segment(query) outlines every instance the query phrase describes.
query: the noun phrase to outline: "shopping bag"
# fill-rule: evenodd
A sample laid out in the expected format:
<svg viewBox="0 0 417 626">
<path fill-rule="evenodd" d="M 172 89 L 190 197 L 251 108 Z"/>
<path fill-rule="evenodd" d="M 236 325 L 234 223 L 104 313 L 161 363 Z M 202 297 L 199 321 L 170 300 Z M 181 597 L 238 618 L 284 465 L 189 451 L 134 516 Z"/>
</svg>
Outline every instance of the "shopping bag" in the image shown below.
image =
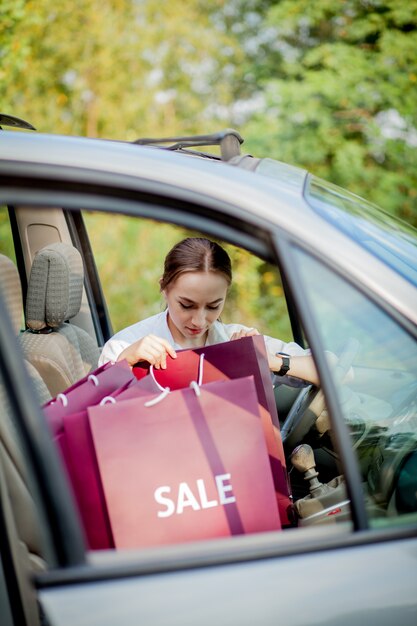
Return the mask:
<svg viewBox="0 0 417 626">
<path fill-rule="evenodd" d="M 161 400 L 155 395 L 89 407 L 88 414 L 113 536 L 116 548 L 152 546 L 264 531 L 279 530 L 281 526 L 265 440 L 259 413 L 259 406 L 253 376 L 229 381 L 214 382 L 197 387 L 164 392 Z"/>
<path fill-rule="evenodd" d="M 191 381 L 199 375 L 200 356 L 204 353 L 204 364 L 202 378 L 202 383 L 240 378 L 250 375 L 254 377 L 264 431 L 282 524 L 286 525 L 291 524 L 292 501 L 290 497 L 290 489 L 275 399 L 264 340 L 263 336 L 259 335 L 195 349 L 190 349 L 177 351 L 177 359 L 168 358 L 166 370 L 154 370 L 155 377 L 160 386 L 175 389 L 187 387 Z M 132 368 L 134 374 L 139 380 L 149 375 L 150 370 L 148 365 L 141 363 Z"/>
<path fill-rule="evenodd" d="M 172 389 L 186 388 L 191 380 L 195 380 L 199 370 L 200 355 L 204 353 L 203 383 L 221 380 L 226 380 L 253 375 L 260 404 L 268 411 L 274 424 L 279 425 L 279 423 L 264 339 L 261 335 L 235 340 L 193 349 L 178 350 L 176 359 L 168 357 L 166 370 L 159 369 L 154 372 L 158 382 L 164 387 L 168 386 Z M 133 372 L 137 379 L 141 379 L 149 373 L 149 365 L 142 362 L 133 367 Z"/>
<path fill-rule="evenodd" d="M 43 410 L 54 433 L 59 430 L 63 416 L 73 414 L 85 409 L 89 406 L 97 403 L 105 396 L 110 394 L 116 390 L 131 382 L 135 378 L 127 361 L 124 360 L 116 363 L 106 363 L 75 383 L 55 398 L 43 405 Z"/>
<path fill-rule="evenodd" d="M 60 452 L 78 507 L 85 532 L 87 544 L 90 549 L 106 549 L 114 546 L 96 458 L 87 415 L 87 407 L 97 403 L 105 398 L 109 399 L 125 390 L 132 384 L 139 384 L 126 361 L 122 361 L 115 364 L 105 364 L 73 385 L 43 407 L 44 412 L 55 442 Z"/>
</svg>

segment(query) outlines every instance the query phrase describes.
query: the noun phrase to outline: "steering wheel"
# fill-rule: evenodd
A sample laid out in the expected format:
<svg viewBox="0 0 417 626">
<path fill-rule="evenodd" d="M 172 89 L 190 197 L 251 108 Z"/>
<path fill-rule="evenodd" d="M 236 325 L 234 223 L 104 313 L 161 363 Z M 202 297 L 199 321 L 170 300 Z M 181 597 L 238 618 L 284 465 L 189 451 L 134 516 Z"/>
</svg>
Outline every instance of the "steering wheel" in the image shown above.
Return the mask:
<svg viewBox="0 0 417 626">
<path fill-rule="evenodd" d="M 325 407 L 325 399 L 321 388 L 314 385 L 309 385 L 300 392 L 289 412 L 281 429 L 281 434 L 283 443 L 286 448 L 291 450 L 301 443 L 320 415 Z M 350 368 L 359 348 L 359 342 L 353 338 L 349 338 L 342 348 L 333 371 L 337 382 L 341 383 L 345 377 Z"/>
</svg>

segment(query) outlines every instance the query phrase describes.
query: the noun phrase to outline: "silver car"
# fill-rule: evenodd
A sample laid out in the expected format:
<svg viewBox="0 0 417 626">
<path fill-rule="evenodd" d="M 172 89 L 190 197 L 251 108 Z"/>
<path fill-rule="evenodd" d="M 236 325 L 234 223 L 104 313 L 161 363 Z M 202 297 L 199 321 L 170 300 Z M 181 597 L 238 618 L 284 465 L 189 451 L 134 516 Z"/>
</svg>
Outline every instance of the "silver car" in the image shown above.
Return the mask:
<svg viewBox="0 0 417 626">
<path fill-rule="evenodd" d="M 256 158 L 240 153 L 240 137 L 234 130 L 197 138 L 175 138 L 169 144 L 145 139 L 135 144 L 0 130 L 0 253 L 2 257 L 0 348 L 0 621 L 2 626 L 147 625 L 237 624 L 241 625 L 386 624 L 416 625 L 417 621 L 417 233 L 364 200 L 295 167 L 267 158 Z M 282 530 L 135 550 L 88 550 L 69 481 L 40 406 L 55 393 L 30 364 L 30 348 L 40 333 L 46 340 L 57 331 L 49 328 L 30 335 L 23 320 L 33 258 L 40 249 L 55 243 L 67 243 L 80 251 L 85 273 L 81 306 L 64 324 L 83 329 L 98 351 L 122 322 L 105 285 L 121 285 L 129 278 L 131 257 L 122 255 L 132 231 L 144 221 L 158 233 L 200 232 L 233 247 L 266 271 L 276 287 L 265 295 L 263 328 L 284 328 L 288 338 L 311 349 L 322 384 L 294 389 L 279 384 L 275 390 L 293 514 Z M 136 253 L 142 272 L 134 277 L 139 290 L 148 273 L 154 271 L 138 243 Z M 10 294 L 9 263 L 17 267 L 21 293 Z M 221 156 L 201 151 L 200 146 L 220 144 Z M 109 238 L 107 249 L 96 243 L 98 230 Z M 337 354 L 337 367 L 331 367 L 325 353 Z M 145 317 L 149 312 L 133 310 L 134 319 Z"/>
</svg>

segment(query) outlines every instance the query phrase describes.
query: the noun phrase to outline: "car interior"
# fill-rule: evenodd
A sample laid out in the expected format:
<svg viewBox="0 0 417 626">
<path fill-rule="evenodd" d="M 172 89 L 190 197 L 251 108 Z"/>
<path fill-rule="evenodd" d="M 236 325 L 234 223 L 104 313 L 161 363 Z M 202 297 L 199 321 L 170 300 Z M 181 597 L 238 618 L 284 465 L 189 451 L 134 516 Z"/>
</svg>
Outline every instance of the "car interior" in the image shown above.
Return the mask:
<svg viewBox="0 0 417 626">
<path fill-rule="evenodd" d="M 27 374 L 41 406 L 96 369 L 101 348 L 106 337 L 111 335 L 111 304 L 101 290 L 103 285 L 91 279 L 101 274 L 99 255 L 94 253 L 93 228 L 87 233 L 84 223 L 90 219 L 89 212 L 72 211 L 40 206 L 15 206 L 1 209 L 10 223 L 12 245 L 8 254 L 0 254 L 0 288 L 21 349 Z M 288 476 L 294 505 L 294 516 L 288 530 L 339 526 L 341 533 L 349 532 L 352 527 L 350 500 L 323 390 L 312 386 L 296 389 L 281 385 L 274 389 L 281 426 L 281 437 L 286 456 Z M 338 354 L 334 376 L 346 395 L 344 401 L 349 408 L 347 421 L 353 448 L 359 456 L 369 507 L 378 519 L 399 515 L 416 514 L 410 493 L 415 488 L 416 446 L 416 429 L 410 434 L 409 425 L 391 435 L 389 428 L 368 422 L 368 412 L 390 417 L 395 410 L 399 421 L 404 423 L 407 411 L 415 412 L 415 382 L 403 371 L 404 383 L 397 392 L 399 409 L 392 407 L 384 397 L 372 399 L 358 387 L 354 392 L 343 384 L 358 354 L 358 341 L 345 340 Z M 2 514 L 0 531 L 8 537 L 10 548 L 9 558 L 17 574 L 13 583 L 15 596 L 21 599 L 15 604 L 28 624 L 41 624 L 35 593 L 26 573 L 47 568 L 48 556 L 43 550 L 42 525 L 36 505 L 36 491 L 28 474 L 20 434 L 15 432 L 15 424 L 6 418 L 10 413 L 4 380 L 0 382 L 0 405 L 3 418 L 0 422 L 0 493 Z M 305 344 L 304 334 L 289 293 L 280 287 L 281 300 L 288 300 L 284 313 L 294 339 Z M 243 157 L 235 154 L 240 138 L 233 133 L 217 139 L 222 146 L 222 156 L 242 163 Z M 172 138 L 174 149 L 188 149 L 186 138 Z M 206 137 L 195 139 L 193 146 L 205 145 Z M 119 281 L 121 268 L 115 268 L 114 279 Z M 137 140 L 142 144 L 155 144 L 157 140 Z"/>
<path fill-rule="evenodd" d="M 34 366 L 47 386 L 52 398 L 97 367 L 99 352 L 97 342 L 83 329 L 72 323 L 67 323 L 79 313 L 81 305 L 84 277 L 83 265 L 80 253 L 71 245 L 60 243 L 54 243 L 44 247 L 35 254 L 32 265 L 28 283 L 26 306 L 26 331 L 19 337 L 25 359 Z"/>
</svg>

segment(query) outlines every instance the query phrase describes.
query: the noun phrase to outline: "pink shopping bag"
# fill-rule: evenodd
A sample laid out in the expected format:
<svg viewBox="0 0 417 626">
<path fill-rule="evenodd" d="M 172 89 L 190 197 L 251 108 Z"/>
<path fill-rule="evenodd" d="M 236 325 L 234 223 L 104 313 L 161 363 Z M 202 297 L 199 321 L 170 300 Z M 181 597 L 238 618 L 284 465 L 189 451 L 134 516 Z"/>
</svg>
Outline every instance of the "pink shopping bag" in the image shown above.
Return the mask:
<svg viewBox="0 0 417 626">
<path fill-rule="evenodd" d="M 88 412 L 113 538 L 117 548 L 151 546 L 280 529 L 280 520 L 253 376 L 241 379 L 208 383 L 197 389 L 190 388 L 180 389 L 161 396 L 146 396 L 89 407 Z"/>
<path fill-rule="evenodd" d="M 110 394 L 125 385 L 134 380 L 134 376 L 130 367 L 126 361 L 121 361 L 114 364 L 110 363 L 106 363 L 75 383 L 55 398 L 49 401 L 43 406 L 43 410 L 53 431 L 57 432 L 61 426 L 63 416 L 73 414 L 85 409 L 89 406 L 98 402 L 105 396 Z"/>
<path fill-rule="evenodd" d="M 263 336 L 254 336 L 195 349 L 177 351 L 177 359 L 168 359 L 166 370 L 154 370 L 155 378 L 161 386 L 176 389 L 187 387 L 190 381 L 198 377 L 200 358 L 204 353 L 204 361 L 202 383 L 223 380 L 229 380 L 252 375 L 254 379 L 264 431 L 282 524 L 291 524 L 292 502 L 290 495 L 290 489 L 275 400 L 264 340 Z M 149 367 L 141 363 L 132 369 L 138 380 L 149 375 Z"/>
</svg>

